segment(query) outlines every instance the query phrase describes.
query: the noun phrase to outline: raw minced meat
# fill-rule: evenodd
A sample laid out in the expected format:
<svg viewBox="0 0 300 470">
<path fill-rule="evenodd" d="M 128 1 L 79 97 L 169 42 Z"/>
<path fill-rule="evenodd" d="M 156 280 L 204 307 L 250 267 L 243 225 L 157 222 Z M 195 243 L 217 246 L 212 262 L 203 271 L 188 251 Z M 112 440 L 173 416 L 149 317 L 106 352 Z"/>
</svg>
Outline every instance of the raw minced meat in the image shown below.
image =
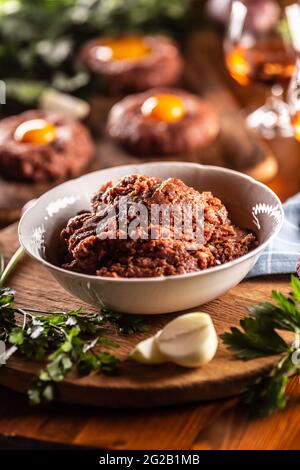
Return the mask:
<svg viewBox="0 0 300 470">
<path fill-rule="evenodd" d="M 101 45 L 101 39 L 97 38 L 89 41 L 82 48 L 79 59 L 83 65 L 93 72 L 101 75 L 106 85 L 111 92 L 125 94 L 123 93 L 142 91 L 153 87 L 171 85 L 176 83 L 182 71 L 183 63 L 179 50 L 175 42 L 169 38 L 161 35 L 148 35 L 143 37 L 143 39 L 149 48 L 149 53 L 137 60 L 100 60 L 95 54 L 95 47 Z"/>
<path fill-rule="evenodd" d="M 132 153 L 139 155 L 168 155 L 179 154 L 207 147 L 216 137 L 219 132 L 219 120 L 216 111 L 212 105 L 199 97 L 188 92 L 174 88 L 161 87 L 151 89 L 143 93 L 132 94 L 124 98 L 113 106 L 108 116 L 107 127 L 108 134 L 116 142 Z M 174 122 L 169 122 L 150 118 L 142 113 L 142 108 L 147 99 L 160 96 L 169 95 L 181 100 L 186 114 L 180 119 Z"/>
<path fill-rule="evenodd" d="M 70 219 L 61 234 L 64 250 L 63 268 L 74 271 L 101 276 L 118 277 L 142 277 L 165 276 L 187 273 L 201 270 L 233 260 L 247 253 L 258 244 L 255 234 L 232 225 L 226 208 L 221 201 L 209 192 L 200 192 L 184 184 L 181 180 L 170 178 L 166 180 L 139 175 L 128 175 L 115 183 L 109 182 L 102 186 L 91 200 L 91 211 L 83 212 Z M 192 231 L 183 231 L 181 239 L 174 237 L 174 224 L 164 227 L 160 218 L 155 226 L 150 220 L 147 227 L 136 227 L 133 237 L 122 238 L 124 229 L 119 224 L 119 205 L 122 197 L 127 197 L 130 202 L 143 205 L 150 210 L 156 203 L 171 208 L 175 206 L 199 208 L 203 209 L 203 243 L 191 249 L 192 236 L 195 232 L 195 226 L 198 222 L 194 212 L 192 218 Z M 113 208 L 115 216 L 110 216 L 108 208 Z M 133 221 L 135 214 L 130 214 L 129 222 Z M 149 236 L 156 233 L 155 240 Z M 113 238 L 109 236 L 115 230 Z"/>
<path fill-rule="evenodd" d="M 91 162 L 94 156 L 95 148 L 90 134 L 87 128 L 77 120 L 57 113 L 49 113 L 39 110 L 30 110 L 20 114 L 3 119 L 0 121 L 0 175 L 10 179 L 31 181 L 36 182 L 59 180 L 80 175 Z M 14 138 L 14 134 L 19 125 L 34 119 L 44 119 L 54 125 L 57 131 L 58 136 L 53 142 L 40 144 L 25 142 L 19 142 Z"/>
</svg>

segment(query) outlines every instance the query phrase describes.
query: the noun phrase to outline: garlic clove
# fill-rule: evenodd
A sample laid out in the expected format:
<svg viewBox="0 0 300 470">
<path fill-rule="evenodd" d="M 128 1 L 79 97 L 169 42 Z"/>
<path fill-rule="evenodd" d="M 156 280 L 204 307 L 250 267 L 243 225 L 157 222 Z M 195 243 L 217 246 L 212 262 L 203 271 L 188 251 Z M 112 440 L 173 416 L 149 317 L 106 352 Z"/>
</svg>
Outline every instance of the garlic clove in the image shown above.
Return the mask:
<svg viewBox="0 0 300 470">
<path fill-rule="evenodd" d="M 193 368 L 199 367 L 209 362 L 214 356 L 217 350 L 218 340 L 214 326 L 210 316 L 204 313 L 196 312 L 182 315 L 174 319 L 163 328 L 157 340 L 158 347 L 163 356 L 167 357 L 171 361 L 181 366 Z"/>
<path fill-rule="evenodd" d="M 90 105 L 85 101 L 72 95 L 60 92 L 52 88 L 46 88 L 41 96 L 39 104 L 41 109 L 47 112 L 59 112 L 67 116 L 71 117 L 75 119 L 83 119 L 87 117 L 90 112 Z"/>
<path fill-rule="evenodd" d="M 138 343 L 130 354 L 130 357 L 136 361 L 143 364 L 158 364 L 163 363 L 169 361 L 163 355 L 158 348 L 157 339 L 160 334 L 160 330 L 156 335 L 150 337 Z"/>
</svg>

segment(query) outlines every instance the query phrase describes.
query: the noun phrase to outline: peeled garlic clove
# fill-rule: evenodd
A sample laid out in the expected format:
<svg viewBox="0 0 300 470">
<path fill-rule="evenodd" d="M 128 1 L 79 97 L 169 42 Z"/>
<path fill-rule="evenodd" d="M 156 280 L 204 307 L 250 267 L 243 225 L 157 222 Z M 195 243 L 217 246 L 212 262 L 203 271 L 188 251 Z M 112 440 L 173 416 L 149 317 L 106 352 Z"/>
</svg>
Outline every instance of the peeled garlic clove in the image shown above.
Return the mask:
<svg viewBox="0 0 300 470">
<path fill-rule="evenodd" d="M 198 312 L 185 314 L 174 319 L 163 328 L 157 340 L 157 342 L 160 352 L 171 361 L 181 366 L 195 368 L 203 365 L 209 362 L 214 356 L 216 352 L 218 344 L 218 338 L 212 320 L 208 314 Z"/>
<path fill-rule="evenodd" d="M 160 351 L 157 344 L 157 339 L 160 334 L 160 330 L 157 334 L 144 340 L 137 344 L 133 350 L 130 354 L 130 357 L 136 361 L 145 364 L 159 364 L 168 361 L 163 355 Z"/>
<path fill-rule="evenodd" d="M 39 104 L 42 109 L 47 112 L 59 112 L 67 116 L 77 119 L 84 119 L 89 114 L 90 110 L 90 105 L 85 101 L 81 99 L 71 95 L 57 91 L 51 88 L 46 88 L 41 96 Z"/>
</svg>

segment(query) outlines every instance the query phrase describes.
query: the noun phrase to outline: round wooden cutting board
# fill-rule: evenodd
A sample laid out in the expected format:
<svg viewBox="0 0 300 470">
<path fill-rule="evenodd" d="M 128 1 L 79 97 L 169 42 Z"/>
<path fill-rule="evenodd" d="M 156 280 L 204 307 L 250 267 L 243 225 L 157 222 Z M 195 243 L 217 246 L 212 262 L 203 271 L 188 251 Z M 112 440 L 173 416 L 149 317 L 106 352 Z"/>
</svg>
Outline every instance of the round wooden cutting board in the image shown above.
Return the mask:
<svg viewBox="0 0 300 470">
<path fill-rule="evenodd" d="M 187 369 L 171 364 L 155 366 L 140 365 L 128 359 L 128 353 L 137 342 L 158 330 L 175 315 L 164 315 L 145 318 L 151 327 L 150 332 L 129 336 L 116 336 L 112 330 L 104 331 L 106 335 L 111 337 L 121 345 L 116 353 L 122 360 L 120 370 L 115 376 L 95 374 L 85 377 L 79 377 L 74 373 L 68 375 L 67 379 L 59 384 L 59 400 L 66 402 L 118 408 L 125 407 L 148 407 L 214 399 L 231 396 L 240 393 L 261 374 L 268 371 L 277 358 L 265 358 L 245 362 L 237 360 L 226 349 L 220 340 L 218 351 L 215 357 L 210 363 L 199 369 Z M 12 277 L 9 283 L 16 291 L 16 298 L 18 306 L 29 306 L 33 308 L 52 309 L 72 309 L 83 304 L 63 290 L 44 268 L 29 258 L 25 258 Z M 245 281 L 221 298 L 197 309 L 209 313 L 212 317 L 218 334 L 228 330 L 230 326 L 237 325 L 240 318 L 245 315 L 245 306 L 268 299 L 272 288 L 288 292 L 289 288 L 287 277 L 277 277 L 270 280 L 257 280 Z M 25 393 L 32 378 L 42 368 L 41 364 L 31 362 L 15 355 L 0 370 L 0 384 L 12 389 Z M 17 226 L 13 225 L 0 232 L 0 249 L 9 257 L 18 246 L 17 233 Z M 92 307 L 84 305 L 82 306 L 91 311 Z M 184 295 L 184 291 L 177 294 Z"/>
</svg>

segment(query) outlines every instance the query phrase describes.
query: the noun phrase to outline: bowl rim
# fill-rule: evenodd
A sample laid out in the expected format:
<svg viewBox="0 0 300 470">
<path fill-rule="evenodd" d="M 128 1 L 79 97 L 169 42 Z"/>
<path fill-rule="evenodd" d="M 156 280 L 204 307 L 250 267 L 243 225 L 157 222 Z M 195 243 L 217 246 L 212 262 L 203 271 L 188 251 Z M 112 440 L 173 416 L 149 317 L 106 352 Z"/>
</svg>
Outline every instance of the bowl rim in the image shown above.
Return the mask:
<svg viewBox="0 0 300 470">
<path fill-rule="evenodd" d="M 84 279 L 91 281 L 122 283 L 163 282 L 200 276 L 228 269 L 238 264 L 259 254 L 278 234 L 283 225 L 284 215 L 282 204 L 278 196 L 266 185 L 250 176 L 240 172 L 230 169 L 213 165 L 206 165 L 190 162 L 185 162 L 172 161 L 168 162 L 154 162 L 123 165 L 93 171 L 64 182 L 47 191 L 38 198 L 32 207 L 30 207 L 25 211 L 20 220 L 18 226 L 18 235 L 20 244 L 26 253 L 32 258 L 43 265 L 47 268 L 72 277 Z M 280 220 L 272 234 L 261 244 L 246 254 L 226 263 L 201 270 L 188 273 L 178 274 L 167 276 L 141 277 L 130 277 L 132 278 L 119 277 L 115 278 L 106 276 L 100 276 L 82 273 L 64 269 L 34 254 L 26 247 L 22 238 L 22 227 L 24 222 L 37 207 L 50 193 L 58 190 L 58 189 L 84 179 L 88 176 L 105 171 L 121 169 L 131 169 L 141 167 L 151 167 L 153 166 L 178 166 L 196 168 L 201 168 L 208 171 L 217 171 L 222 173 L 231 174 L 247 181 L 254 185 L 259 186 L 269 193 L 276 200 L 280 214 Z"/>
</svg>

